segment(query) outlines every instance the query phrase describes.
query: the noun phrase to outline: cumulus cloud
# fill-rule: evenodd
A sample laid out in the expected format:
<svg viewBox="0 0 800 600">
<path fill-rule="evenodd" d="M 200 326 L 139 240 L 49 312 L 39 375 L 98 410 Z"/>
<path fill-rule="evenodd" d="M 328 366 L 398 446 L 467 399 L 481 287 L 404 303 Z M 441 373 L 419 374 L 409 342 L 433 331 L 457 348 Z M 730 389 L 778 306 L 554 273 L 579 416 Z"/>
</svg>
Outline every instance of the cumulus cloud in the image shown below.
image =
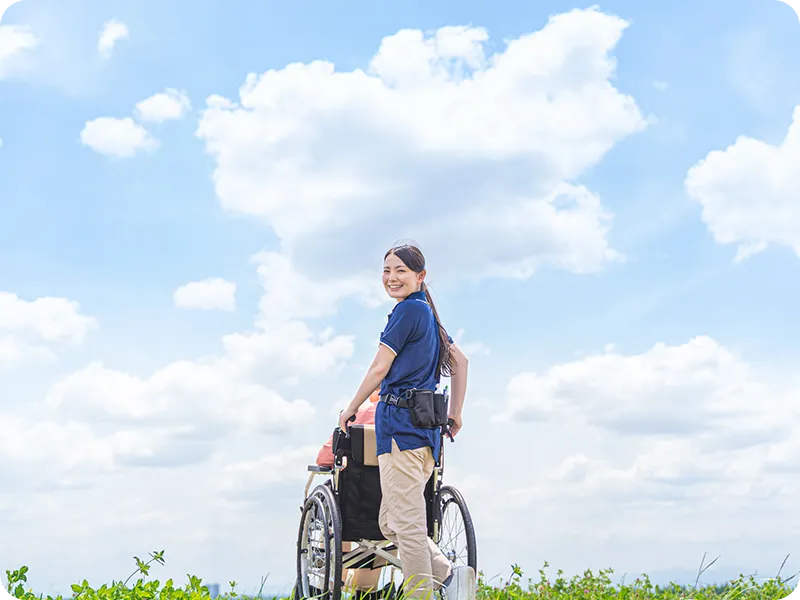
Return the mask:
<svg viewBox="0 0 800 600">
<path fill-rule="evenodd" d="M 108 59 L 111 57 L 114 47 L 118 41 L 129 37 L 129 31 L 126 24 L 116 19 L 111 19 L 105 23 L 98 37 L 98 45 L 97 47 L 99 55 L 104 59 Z"/>
<path fill-rule="evenodd" d="M 610 501 L 628 501 L 650 506 L 680 498 L 698 498 L 722 494 L 741 496 L 751 489 L 745 484 L 761 479 L 769 469 L 776 472 L 790 468 L 792 449 L 797 447 L 800 438 L 787 424 L 798 418 L 796 387 L 790 381 L 774 382 L 755 371 L 746 361 L 711 338 L 699 337 L 680 345 L 657 344 L 644 353 L 623 356 L 612 350 L 571 363 L 555 365 L 542 374 L 524 373 L 513 377 L 506 388 L 506 408 L 493 421 L 538 424 L 557 423 L 565 431 L 583 431 L 580 437 L 593 439 L 595 443 L 562 444 L 563 457 L 536 484 L 518 489 L 515 498 L 529 502 L 553 494 L 577 499 L 590 492 Z"/>
<path fill-rule="evenodd" d="M 525 552 L 525 540 L 513 536 L 517 515 L 523 512 L 544 541 L 539 555 L 577 568 L 611 547 L 628 557 L 617 564 L 626 565 L 645 548 L 654 548 L 646 564 L 657 564 L 665 552 L 683 555 L 687 552 L 712 550 L 730 556 L 746 545 L 749 565 L 757 566 L 764 551 L 785 552 L 789 537 L 779 533 L 764 542 L 763 532 L 778 522 L 792 522 L 798 492 L 796 457 L 800 438 L 793 425 L 799 418 L 797 382 L 792 375 L 779 377 L 760 369 L 714 339 L 699 336 L 681 344 L 657 344 L 641 352 L 624 355 L 609 347 L 602 353 L 510 378 L 500 410 L 495 403 L 479 409 L 468 399 L 466 420 L 473 425 L 486 420 L 473 434 L 465 427 L 462 446 L 450 452 L 447 480 L 470 481 L 484 448 L 466 448 L 472 440 L 493 439 L 492 485 L 470 487 L 467 500 L 482 530 L 484 552 L 512 557 Z M 530 457 L 520 470 L 518 456 Z M 577 557 L 573 554 L 577 543 L 582 549 Z M 660 540 L 656 550 L 650 542 Z"/>
<path fill-rule="evenodd" d="M 794 109 L 792 122 L 784 139 L 777 146 L 746 136 L 741 136 L 726 149 L 712 151 L 688 171 L 685 181 L 686 193 L 702 206 L 702 218 L 717 243 L 737 245 L 736 262 L 766 250 L 769 245 L 789 247 L 800 256 L 800 206 L 796 200 L 800 182 L 800 123 L 800 105 Z"/>
<path fill-rule="evenodd" d="M 96 319 L 81 313 L 80 305 L 75 301 L 58 297 L 44 297 L 29 301 L 9 292 L 0 292 L 0 365 L 14 365 L 32 360 L 55 360 L 55 355 L 52 349 L 54 344 L 67 344 L 75 346 L 81 343 L 89 332 L 97 327 Z"/>
<path fill-rule="evenodd" d="M 96 471 L 95 455 L 103 457 L 102 464 L 115 471 L 128 467 L 166 467 L 205 464 L 220 448 L 228 447 L 232 439 L 286 436 L 299 426 L 307 424 L 317 411 L 311 400 L 278 392 L 281 387 L 295 388 L 298 381 L 334 375 L 343 368 L 354 352 L 353 336 L 335 334 L 331 328 L 316 332 L 289 310 L 283 317 L 259 321 L 253 330 L 225 335 L 222 340 L 223 353 L 195 360 L 177 360 L 145 376 L 111 368 L 98 361 L 63 376 L 50 387 L 43 401 L 35 405 L 37 418 L 60 430 L 78 425 L 90 427 L 93 453 L 82 461 L 88 476 Z M 176 303 L 187 306 L 224 309 L 232 306 L 234 288 L 212 279 L 182 289 L 176 296 Z M 41 319 L 36 322 L 43 333 L 49 336 L 80 335 L 79 322 L 59 327 Z M 21 318 L 8 322 L 25 323 Z"/>
<path fill-rule="evenodd" d="M 220 310 L 230 312 L 234 311 L 236 306 L 236 284 L 220 278 L 211 278 L 201 281 L 191 282 L 181 286 L 175 291 L 173 297 L 175 305 L 181 308 L 211 310 Z"/>
<path fill-rule="evenodd" d="M 643 354 L 624 356 L 609 348 L 604 354 L 591 356 L 579 361 L 552 366 L 544 375 L 531 372 L 517 375 L 508 384 L 506 410 L 496 418 L 501 421 L 516 420 L 551 420 L 571 418 L 598 428 L 629 435 L 654 435 L 681 436 L 712 432 L 731 432 L 734 427 L 764 427 L 771 431 L 779 422 L 776 415 L 764 415 L 765 401 L 775 406 L 780 405 L 773 392 L 755 377 L 746 362 L 711 338 L 700 336 L 678 347 L 659 343 Z"/>
<path fill-rule="evenodd" d="M 80 487 L 96 481 L 98 476 L 111 472 L 114 467 L 112 448 L 96 436 L 88 424 L 71 422 L 63 424 L 42 420 L 32 421 L 0 412 L 0 425 L 4 433 L 0 438 L 0 476 L 12 489 L 49 490 L 64 487 Z"/>
<path fill-rule="evenodd" d="M 205 363 L 190 361 L 177 361 L 144 378 L 105 368 L 101 363 L 94 363 L 63 378 L 53 386 L 47 398 L 48 406 L 58 412 L 97 423 L 138 425 L 146 427 L 170 425 L 190 427 L 189 431 L 206 438 L 215 438 L 237 428 L 260 432 L 278 432 L 305 420 L 314 413 L 308 401 L 300 400 L 289 403 L 272 390 L 238 377 L 224 359 Z"/>
<path fill-rule="evenodd" d="M 122 118 L 100 117 L 86 123 L 81 133 L 81 140 L 83 144 L 88 146 L 100 154 L 122 158 L 128 158 L 135 155 L 137 151 L 145 151 L 156 150 L 159 146 L 159 142 L 154 138 L 140 125 L 136 123 L 129 117 Z"/>
<path fill-rule="evenodd" d="M 0 366 L 15 366 L 23 363 L 34 362 L 50 362 L 55 360 L 55 354 L 49 349 L 43 346 L 27 343 L 14 336 L 8 335 L 0 336 Z"/>
<path fill-rule="evenodd" d="M 89 331 L 97 325 L 96 319 L 80 314 L 80 304 L 65 298 L 44 297 L 31 301 L 27 301 L 12 293 L 0 291 L 0 329 L 15 331 L 28 331 L 47 341 L 59 341 L 64 340 L 75 343 L 81 342 Z"/>
<path fill-rule="evenodd" d="M 216 487 L 223 495 L 232 499 L 245 500 L 255 499 L 263 502 L 268 491 L 278 486 L 287 485 L 302 486 L 308 478 L 307 466 L 312 462 L 320 448 L 318 444 L 285 450 L 255 460 L 241 461 L 224 467 L 216 480 Z"/>
<path fill-rule="evenodd" d="M 330 328 L 317 333 L 313 332 L 307 324 L 302 321 L 294 320 L 270 324 L 267 328 L 248 333 L 237 333 L 226 335 L 223 339 L 223 346 L 234 368 L 241 372 L 257 377 L 270 379 L 274 381 L 289 382 L 302 375 L 316 376 L 339 371 L 354 352 L 354 337 L 350 335 L 334 335 Z"/>
<path fill-rule="evenodd" d="M 363 254 L 378 256 L 398 237 L 415 237 L 439 262 L 441 276 L 458 261 L 470 264 L 469 277 L 527 277 L 542 265 L 578 272 L 595 272 L 619 257 L 606 240 L 612 216 L 591 191 L 570 182 L 599 162 L 615 143 L 647 126 L 634 100 L 611 85 L 616 65 L 611 53 L 628 23 L 590 8 L 552 17 L 542 30 L 511 40 L 503 51 L 486 55 L 487 31 L 471 27 L 445 27 L 426 37 L 421 31 L 403 30 L 384 39 L 366 71 L 337 72 L 332 64 L 320 60 L 248 76 L 237 101 L 210 96 L 196 132 L 217 164 L 213 176 L 220 203 L 229 211 L 265 219 L 280 238 L 282 253 L 292 257 L 302 273 L 320 275 L 333 260 L 343 272 L 363 264 Z M 481 239 L 480 252 L 474 249 L 474 239 Z"/>
<path fill-rule="evenodd" d="M 135 114 L 139 120 L 159 123 L 169 120 L 181 119 L 191 108 L 191 103 L 185 92 L 179 91 L 169 87 L 165 92 L 156 94 L 136 104 L 135 110 Z"/>
<path fill-rule="evenodd" d="M 18 61 L 21 54 L 38 46 L 39 40 L 32 32 L 30 27 L 21 25 L 5 25 L 0 27 L 0 80 L 11 74 L 15 69 Z"/>
<path fill-rule="evenodd" d="M 271 323 L 297 319 L 314 319 L 336 315 L 342 301 L 352 298 L 369 308 L 375 308 L 382 305 L 390 306 L 393 301 L 384 291 L 380 279 L 380 272 L 376 269 L 374 273 L 360 272 L 339 275 L 338 268 L 336 277 L 331 277 L 330 272 L 325 276 L 314 278 L 301 273 L 289 257 L 278 252 L 261 251 L 250 258 L 257 267 L 257 272 L 261 283 L 265 290 L 259 303 L 258 324 L 263 327 Z"/>
<path fill-rule="evenodd" d="M 86 123 L 81 135 L 82 144 L 92 147 L 98 153 L 121 158 L 133 157 L 138 151 L 150 151 L 158 149 L 161 143 L 143 126 L 131 117 L 118 118 L 114 117 L 100 117 Z M 137 103 L 133 111 L 136 118 L 142 121 L 159 123 L 169 120 L 182 118 L 191 107 L 190 101 L 184 93 L 168 87 L 165 93 L 158 93 Z"/>
<path fill-rule="evenodd" d="M 267 436 L 284 437 L 296 427 L 307 424 L 317 411 L 307 399 L 285 399 L 273 388 L 289 375 L 315 376 L 313 361 L 317 357 L 317 370 L 336 365 L 321 358 L 327 349 L 306 340 L 292 340 L 284 330 L 280 342 L 270 347 L 252 347 L 247 357 L 235 354 L 195 361 L 186 360 L 176 361 L 144 377 L 109 368 L 97 361 L 64 376 L 52 385 L 43 400 L 29 407 L 29 415 L 11 416 L 0 411 L 0 424 L 7 433 L 0 442 L 0 471 L 6 480 L 16 481 L 16 490 L 44 490 L 87 485 L 97 481 L 97 477 L 133 468 L 183 468 L 208 463 L 218 451 L 236 449 L 231 440 L 259 439 Z M 251 375 L 247 359 L 271 366 L 272 380 L 260 371 L 261 382 Z M 333 341 L 338 360 L 348 357 L 353 348 L 347 346 L 344 351 Z M 313 456 L 298 450 L 292 463 L 313 460 Z M 228 493 L 233 489 L 231 480 L 223 478 Z M 36 470 L 36 477 L 26 479 L 25 472 Z M 282 362 L 281 351 L 289 355 Z"/>
</svg>

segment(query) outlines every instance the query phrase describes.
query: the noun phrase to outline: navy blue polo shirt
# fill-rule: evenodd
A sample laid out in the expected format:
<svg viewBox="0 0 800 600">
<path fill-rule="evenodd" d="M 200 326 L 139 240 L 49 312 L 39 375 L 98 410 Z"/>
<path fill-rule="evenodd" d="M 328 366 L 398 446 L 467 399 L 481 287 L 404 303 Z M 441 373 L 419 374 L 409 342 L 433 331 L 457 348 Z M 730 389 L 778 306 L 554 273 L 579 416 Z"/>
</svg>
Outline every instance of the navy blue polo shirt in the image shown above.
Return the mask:
<svg viewBox="0 0 800 600">
<path fill-rule="evenodd" d="M 423 291 L 417 291 L 397 303 L 388 318 L 388 322 L 380 337 L 380 341 L 397 355 L 380 388 L 380 395 L 389 393 L 398 396 L 411 389 L 435 390 L 440 380 L 435 374 L 439 356 L 439 333 L 434 314 Z M 391 405 L 380 401 L 376 408 L 375 419 L 377 454 L 391 453 L 393 437 L 401 451 L 429 446 L 433 448 L 434 456 L 438 456 L 441 440 L 440 428 L 425 429 L 415 427 L 411 420 L 409 409 Z M 448 340 L 452 343 L 452 339 L 448 334 Z"/>
</svg>

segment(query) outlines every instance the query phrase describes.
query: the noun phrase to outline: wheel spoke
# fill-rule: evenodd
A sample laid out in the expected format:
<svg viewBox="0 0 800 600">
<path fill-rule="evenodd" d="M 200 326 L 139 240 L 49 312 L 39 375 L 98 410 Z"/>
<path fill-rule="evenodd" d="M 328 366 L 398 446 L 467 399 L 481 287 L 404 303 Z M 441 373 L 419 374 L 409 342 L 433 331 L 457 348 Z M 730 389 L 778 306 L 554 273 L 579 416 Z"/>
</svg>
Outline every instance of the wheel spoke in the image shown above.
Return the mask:
<svg viewBox="0 0 800 600">
<path fill-rule="evenodd" d="M 304 507 L 298 549 L 298 590 L 301 595 L 307 598 L 315 596 L 323 600 L 341 600 L 341 545 L 338 509 L 332 494 L 326 486 L 319 486 L 308 498 Z"/>
</svg>

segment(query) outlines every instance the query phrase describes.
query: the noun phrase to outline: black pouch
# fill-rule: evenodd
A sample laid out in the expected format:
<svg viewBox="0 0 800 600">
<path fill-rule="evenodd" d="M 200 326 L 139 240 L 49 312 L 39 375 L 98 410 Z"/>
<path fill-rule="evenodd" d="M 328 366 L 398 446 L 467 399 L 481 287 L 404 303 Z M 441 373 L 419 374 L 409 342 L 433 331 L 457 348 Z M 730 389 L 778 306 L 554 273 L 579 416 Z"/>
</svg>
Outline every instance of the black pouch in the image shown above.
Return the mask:
<svg viewBox="0 0 800 600">
<path fill-rule="evenodd" d="M 410 414 L 412 423 L 415 427 L 429 429 L 445 425 L 447 421 L 447 398 L 445 394 L 440 394 L 430 390 L 414 390 L 409 403 Z"/>
<path fill-rule="evenodd" d="M 448 420 L 449 396 L 446 390 L 445 393 L 434 394 L 434 418 L 436 425 L 434 426 L 442 426 L 446 425 Z"/>
</svg>

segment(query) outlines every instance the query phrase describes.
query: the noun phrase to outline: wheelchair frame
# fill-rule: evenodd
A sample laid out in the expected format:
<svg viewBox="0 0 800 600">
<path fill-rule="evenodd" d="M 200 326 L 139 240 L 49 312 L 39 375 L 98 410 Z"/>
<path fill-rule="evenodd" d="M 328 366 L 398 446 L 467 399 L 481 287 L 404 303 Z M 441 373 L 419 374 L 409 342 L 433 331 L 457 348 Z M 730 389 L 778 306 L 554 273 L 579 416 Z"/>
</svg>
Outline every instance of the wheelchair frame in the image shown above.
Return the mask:
<svg viewBox="0 0 800 600">
<path fill-rule="evenodd" d="M 294 594 L 295 600 L 299 600 L 313 597 L 329 600 L 340 600 L 343 586 L 342 570 L 360 568 L 379 558 L 385 560 L 386 564 L 376 568 L 388 567 L 402 572 L 402 561 L 391 552 L 397 549 L 390 540 L 359 539 L 350 541 L 354 548 L 342 555 L 342 529 L 340 499 L 340 476 L 344 467 L 343 457 L 353 460 L 352 449 L 347 441 L 351 438 L 337 427 L 334 431 L 333 440 L 334 463 L 333 467 L 308 466 L 310 474 L 304 489 L 304 501 L 300 508 L 302 515 L 297 543 L 297 577 Z M 445 437 L 447 426 L 441 428 L 440 454 L 436 458 L 431 478 L 426 485 L 426 502 L 431 502 L 433 507 L 432 522 L 428 525 L 429 535 L 437 545 L 441 544 L 443 516 L 450 504 L 455 504 L 460 515 L 467 540 L 466 563 L 477 572 L 477 550 L 473 523 L 464 498 L 456 488 L 443 484 Z M 312 511 L 319 511 L 320 506 L 326 518 L 325 535 L 321 542 L 325 549 L 325 585 L 322 589 L 311 586 L 308 575 L 309 538 L 304 535 L 307 515 Z M 310 492 L 314 479 L 321 475 L 329 476 L 327 481 L 317 486 Z M 454 552 L 444 553 L 454 565 L 457 558 Z M 395 582 L 393 571 L 389 587 Z M 433 484 L 428 494 L 428 485 L 432 480 Z"/>
</svg>

